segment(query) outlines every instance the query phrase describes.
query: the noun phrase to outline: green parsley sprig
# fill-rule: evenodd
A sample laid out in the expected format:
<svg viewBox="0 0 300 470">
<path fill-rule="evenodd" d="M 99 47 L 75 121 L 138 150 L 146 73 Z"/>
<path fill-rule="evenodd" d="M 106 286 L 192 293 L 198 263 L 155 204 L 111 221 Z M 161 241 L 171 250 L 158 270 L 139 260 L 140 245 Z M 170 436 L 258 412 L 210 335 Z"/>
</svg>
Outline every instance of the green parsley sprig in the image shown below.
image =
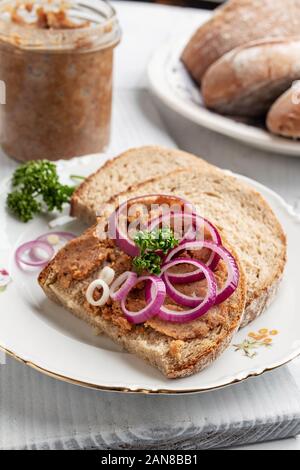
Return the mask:
<svg viewBox="0 0 300 470">
<path fill-rule="evenodd" d="M 151 231 L 139 231 L 134 238 L 134 242 L 140 249 L 140 255 L 133 259 L 133 264 L 134 268 L 138 273 L 142 273 L 143 271 L 147 271 L 152 274 L 159 275 L 161 271 L 162 258 L 158 253 L 166 254 L 179 243 L 171 229 L 166 227 L 167 228 L 162 228 Z"/>
<path fill-rule="evenodd" d="M 7 206 L 11 212 L 23 222 L 27 222 L 45 209 L 50 212 L 56 209 L 62 211 L 64 203 L 69 202 L 71 196 L 75 188 L 71 186 L 60 184 L 57 172 L 56 165 L 46 160 L 39 160 L 37 161 L 31 161 L 17 168 L 12 179 L 12 185 L 13 191 L 8 194 L 7 199 Z"/>
</svg>

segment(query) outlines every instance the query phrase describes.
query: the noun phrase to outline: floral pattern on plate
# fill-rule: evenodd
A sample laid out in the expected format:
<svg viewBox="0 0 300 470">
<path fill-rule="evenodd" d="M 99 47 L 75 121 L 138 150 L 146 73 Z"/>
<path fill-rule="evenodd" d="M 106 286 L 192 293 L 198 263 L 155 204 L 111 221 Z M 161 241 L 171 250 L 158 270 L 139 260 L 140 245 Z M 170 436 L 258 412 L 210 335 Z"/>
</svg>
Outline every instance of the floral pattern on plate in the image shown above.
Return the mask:
<svg viewBox="0 0 300 470">
<path fill-rule="evenodd" d="M 260 348 L 268 348 L 272 347 L 273 343 L 273 337 L 278 335 L 279 332 L 276 330 L 268 330 L 267 328 L 263 328 L 257 332 L 250 332 L 247 337 L 242 343 L 238 344 L 234 344 L 235 351 L 242 351 L 245 356 L 252 359 L 257 356 L 258 352 L 256 351 Z"/>
<path fill-rule="evenodd" d="M 11 278 L 7 270 L 5 269 L 0 269 L 0 293 L 5 291 L 7 286 L 11 281 Z"/>
</svg>

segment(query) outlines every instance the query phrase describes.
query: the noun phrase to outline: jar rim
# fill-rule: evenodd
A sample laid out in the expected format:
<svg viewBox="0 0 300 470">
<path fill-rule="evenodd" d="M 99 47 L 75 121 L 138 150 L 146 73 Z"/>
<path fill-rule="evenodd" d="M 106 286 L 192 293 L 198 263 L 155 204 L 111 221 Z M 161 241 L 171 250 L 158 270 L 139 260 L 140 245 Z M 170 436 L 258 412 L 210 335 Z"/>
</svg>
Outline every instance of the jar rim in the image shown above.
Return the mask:
<svg viewBox="0 0 300 470">
<path fill-rule="evenodd" d="M 114 47 L 120 41 L 121 33 L 116 11 L 113 5 L 107 0 L 72 0 L 65 4 L 69 7 L 77 8 L 79 12 L 81 8 L 83 13 L 90 13 L 85 19 L 90 20 L 90 25 L 85 27 L 71 28 L 62 28 L 52 29 L 34 28 L 29 25 L 14 24 L 9 20 L 4 20 L 0 18 L 0 43 L 7 43 L 20 49 L 53 50 L 62 50 L 75 49 L 80 51 L 110 47 Z M 24 5 L 30 2 L 15 0 L 2 0 L 0 4 L 0 15 L 4 10 L 5 6 Z M 63 2 L 56 2 L 52 0 L 38 0 L 38 4 L 42 6 L 47 4 L 52 6 L 61 5 Z"/>
</svg>

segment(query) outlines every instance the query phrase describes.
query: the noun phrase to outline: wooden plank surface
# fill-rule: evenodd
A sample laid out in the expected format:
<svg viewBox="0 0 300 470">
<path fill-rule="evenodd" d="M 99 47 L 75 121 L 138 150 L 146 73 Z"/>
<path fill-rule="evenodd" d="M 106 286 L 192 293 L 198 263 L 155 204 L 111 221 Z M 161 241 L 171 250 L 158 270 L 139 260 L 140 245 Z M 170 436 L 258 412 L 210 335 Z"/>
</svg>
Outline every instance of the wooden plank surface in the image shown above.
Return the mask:
<svg viewBox="0 0 300 470">
<path fill-rule="evenodd" d="M 275 439 L 282 439 L 300 432 L 300 394 L 286 367 L 265 375 L 225 389 L 203 394 L 176 396 L 159 396 L 111 393 L 88 390 L 49 378 L 14 361 L 9 358 L 7 366 L 1 366 L 0 383 L 0 448 L 77 448 L 150 449 L 201 449 L 225 447 Z"/>
</svg>

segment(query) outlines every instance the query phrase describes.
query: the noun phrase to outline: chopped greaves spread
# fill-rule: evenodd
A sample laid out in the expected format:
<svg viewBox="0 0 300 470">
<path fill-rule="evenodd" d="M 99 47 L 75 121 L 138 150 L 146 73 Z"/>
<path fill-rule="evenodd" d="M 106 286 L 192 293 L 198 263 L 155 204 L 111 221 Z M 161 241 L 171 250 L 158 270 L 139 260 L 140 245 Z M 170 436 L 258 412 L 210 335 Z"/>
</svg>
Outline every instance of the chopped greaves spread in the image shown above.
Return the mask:
<svg viewBox="0 0 300 470">
<path fill-rule="evenodd" d="M 103 151 L 109 142 L 111 113 L 113 49 L 120 39 L 120 32 L 117 20 L 112 9 L 111 15 L 106 18 L 101 13 L 101 0 L 93 10 L 86 18 L 87 6 L 80 11 L 80 2 L 76 0 L 66 3 L 55 0 L 42 0 L 27 3 L 10 0 L 2 9 L 0 5 L 0 77 L 6 84 L 6 105 L 0 108 L 1 129 L 0 142 L 6 153 L 14 158 L 23 161 L 43 158 L 54 160 Z M 76 5 L 76 17 L 73 13 L 72 5 Z"/>
<path fill-rule="evenodd" d="M 85 298 L 86 285 L 84 280 L 97 273 L 107 264 L 114 269 L 117 275 L 132 269 L 132 258 L 116 247 L 114 241 L 106 239 L 102 241 L 97 235 L 97 227 L 95 226 L 88 230 L 80 237 L 67 244 L 57 255 L 54 260 L 57 277 L 55 281 L 63 288 L 68 288 L 74 282 L 82 281 L 81 297 L 87 312 L 93 316 L 101 315 L 106 320 L 110 321 L 115 325 L 119 327 L 123 334 L 140 327 L 129 323 L 124 316 L 119 303 L 109 300 L 105 306 L 100 308 L 90 305 Z M 143 328 L 151 329 L 177 341 L 171 344 L 170 354 L 175 356 L 179 354 L 185 340 L 197 338 L 205 338 L 213 330 L 223 326 L 229 314 L 229 305 L 225 302 L 220 306 L 213 308 L 204 316 L 188 323 L 173 323 L 162 320 L 156 316 L 144 323 Z M 137 285 L 128 296 L 128 307 L 132 310 L 140 310 L 145 304 L 143 285 Z M 226 276 L 226 268 L 221 261 L 216 273 L 217 283 L 221 286 Z M 195 289 L 195 282 L 192 286 L 188 284 L 180 286 L 181 291 L 188 295 L 192 294 L 191 289 Z M 165 303 L 171 308 L 180 308 L 167 295 Z M 199 281 L 199 288 L 203 281 Z"/>
<path fill-rule="evenodd" d="M 17 8 L 15 8 L 11 16 L 12 21 L 21 25 L 26 26 L 33 26 L 38 28 L 49 29 L 51 28 L 56 29 L 65 29 L 84 28 L 90 25 L 89 21 L 85 21 L 81 23 L 76 23 L 69 19 L 65 10 L 50 11 L 46 11 L 42 8 L 37 8 L 36 13 L 36 21 L 28 23 L 19 13 Z M 28 11 L 28 3 L 26 8 Z M 31 9 L 33 4 L 30 4 Z"/>
<path fill-rule="evenodd" d="M 12 8 L 10 12 L 12 22 L 24 26 L 28 26 L 46 29 L 70 29 L 87 27 L 91 24 L 89 21 L 76 22 L 69 18 L 67 8 L 66 6 L 59 6 L 53 10 L 49 10 L 42 6 L 35 5 L 32 3 L 26 2 L 28 3 L 17 3 Z"/>
</svg>

